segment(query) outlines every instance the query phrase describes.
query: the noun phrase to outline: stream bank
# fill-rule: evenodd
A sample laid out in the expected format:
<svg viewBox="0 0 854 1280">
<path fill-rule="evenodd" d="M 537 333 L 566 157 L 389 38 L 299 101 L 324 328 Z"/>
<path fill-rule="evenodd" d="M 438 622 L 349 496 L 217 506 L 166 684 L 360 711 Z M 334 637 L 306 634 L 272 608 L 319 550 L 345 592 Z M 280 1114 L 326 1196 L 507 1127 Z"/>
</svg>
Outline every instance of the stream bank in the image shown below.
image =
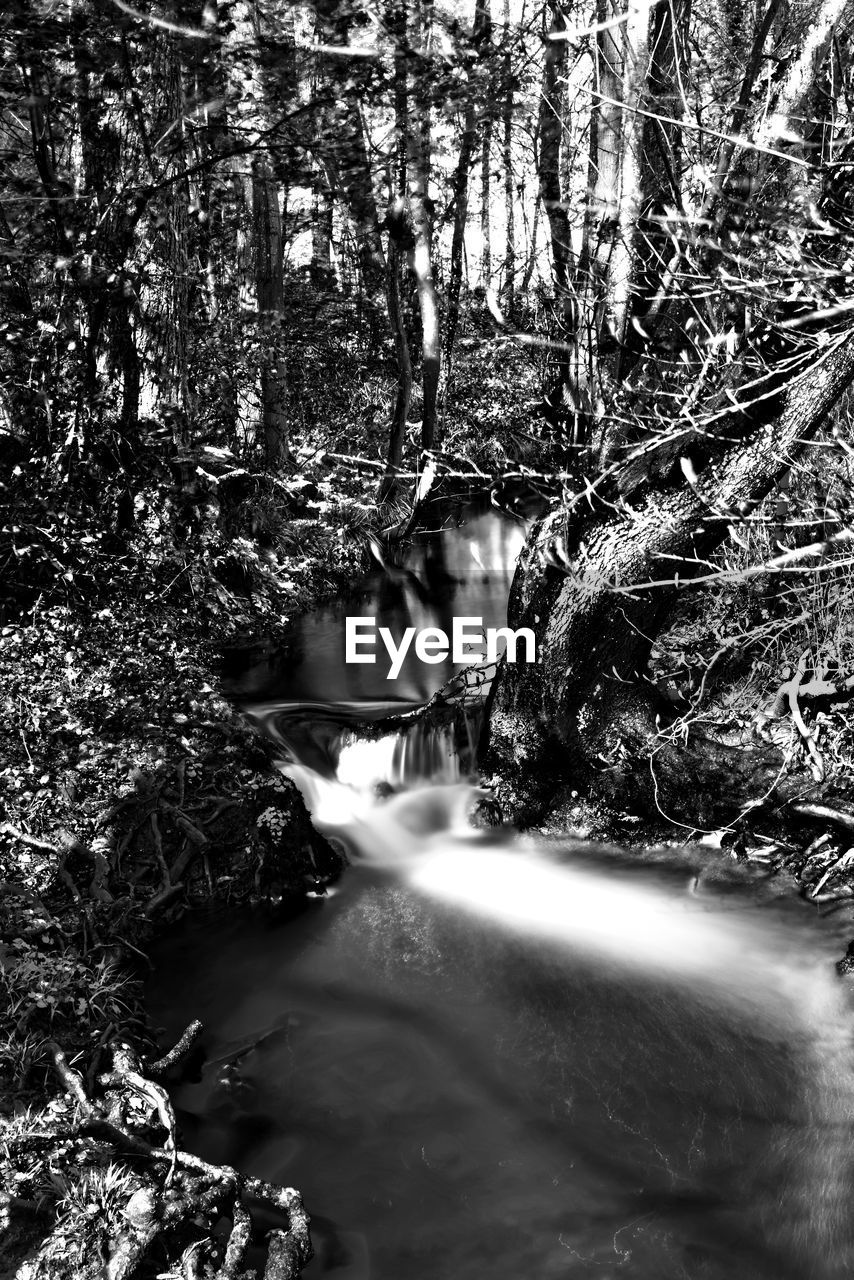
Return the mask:
<svg viewBox="0 0 854 1280">
<path fill-rule="evenodd" d="M 164 1081 L 174 1063 L 157 1048 L 142 997 L 150 941 L 198 904 L 256 904 L 266 912 L 284 913 L 339 871 L 339 860 L 312 828 L 300 796 L 272 767 L 270 751 L 219 692 L 222 647 L 234 637 L 233 620 L 217 605 L 216 580 L 208 580 L 213 611 L 200 610 L 198 594 L 164 602 L 155 578 L 148 600 L 114 582 L 85 620 L 63 600 L 41 598 L 27 619 L 8 618 L 0 633 L 0 674 L 4 691 L 4 748 L 0 762 L 2 889 L 0 900 L 0 1124 L 4 1141 L 0 1190 L 0 1275 L 28 1280 L 170 1273 L 188 1250 L 202 1262 L 201 1242 L 236 1197 L 267 1204 L 280 1233 L 299 1221 L 299 1203 L 280 1190 L 247 1184 L 236 1171 L 204 1169 L 186 1153 L 163 1159 L 175 1137 Z M 249 1223 L 238 1204 L 230 1263 L 218 1239 L 205 1256 L 233 1273 Z M 300 1236 L 296 1255 L 284 1235 L 270 1276 L 290 1277 L 309 1246 Z M 282 590 L 277 605 L 283 614 L 293 608 L 293 596 Z M 193 1032 L 181 1048 L 192 1050 Z"/>
</svg>

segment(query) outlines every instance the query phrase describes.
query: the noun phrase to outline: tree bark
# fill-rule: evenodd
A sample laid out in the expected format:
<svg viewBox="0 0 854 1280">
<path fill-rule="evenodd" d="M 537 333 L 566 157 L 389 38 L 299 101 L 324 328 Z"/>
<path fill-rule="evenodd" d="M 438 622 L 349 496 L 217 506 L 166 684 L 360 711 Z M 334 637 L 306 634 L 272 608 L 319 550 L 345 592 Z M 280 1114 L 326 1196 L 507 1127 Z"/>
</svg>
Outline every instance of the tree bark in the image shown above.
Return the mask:
<svg viewBox="0 0 854 1280">
<path fill-rule="evenodd" d="M 551 379 L 557 380 L 548 397 L 558 405 L 562 416 L 572 416 L 571 439 L 578 439 L 577 407 L 569 394 L 571 377 L 570 350 L 576 327 L 571 281 L 575 271 L 569 220 L 561 180 L 562 138 L 564 125 L 564 81 L 567 58 L 567 42 L 559 38 L 566 29 L 566 22 L 559 3 L 552 3 L 549 29 L 545 47 L 542 84 L 539 103 L 536 159 L 539 194 L 549 227 L 553 284 L 558 322 L 557 327 L 558 351 L 551 363 Z"/>
<path fill-rule="evenodd" d="M 313 282 L 320 288 L 328 287 L 333 283 L 332 258 L 333 206 L 331 194 L 320 164 L 315 164 L 312 173 L 312 242 L 311 275 Z"/>
<path fill-rule="evenodd" d="M 765 495 L 854 378 L 854 335 L 849 335 L 788 387 L 725 417 L 713 440 L 684 440 L 625 467 L 610 490 L 549 515 L 533 529 L 515 576 L 509 609 L 511 627 L 530 626 L 537 637 L 537 663 L 501 667 L 491 697 L 483 758 L 484 773 L 492 776 L 508 811 L 522 821 L 535 821 L 553 804 L 560 788 L 596 791 L 613 797 L 626 787 L 625 805 L 653 812 L 657 799 L 648 761 L 663 745 L 656 737 L 655 703 L 642 677 L 651 644 L 675 598 L 676 582 L 700 573 L 700 563 L 721 541 L 738 503 Z M 681 457 L 694 457 L 684 469 Z"/>
<path fill-rule="evenodd" d="M 406 0 L 391 0 L 386 17 L 388 29 L 394 40 L 394 77 L 395 151 L 389 174 L 389 212 L 386 219 L 388 231 L 387 280 L 386 288 L 388 316 L 394 340 L 397 369 L 397 386 L 390 428 L 386 467 L 378 492 L 378 501 L 389 501 L 397 492 L 403 460 L 407 423 L 411 402 L 413 375 L 406 321 L 401 295 L 401 273 L 406 260 L 405 246 L 408 237 L 407 170 L 409 119 L 409 94 L 406 40 L 407 28 Z"/>
<path fill-rule="evenodd" d="M 446 294 L 444 350 L 444 375 L 446 388 L 450 386 L 454 346 L 459 317 L 460 295 L 462 282 L 464 241 L 468 215 L 470 176 L 477 139 L 478 111 L 471 84 L 466 103 L 458 159 L 452 184 L 452 197 L 454 213 L 449 279 Z M 476 0 L 472 32 L 472 45 L 480 61 L 490 30 L 490 0 Z"/>
<path fill-rule="evenodd" d="M 410 408 L 413 377 L 406 326 L 401 303 L 400 290 L 400 280 L 402 257 L 398 245 L 390 237 L 388 259 L 387 306 L 394 340 L 397 365 L 397 388 L 389 435 L 389 443 L 385 472 L 378 491 L 378 502 L 389 501 L 396 493 L 402 468 L 408 416 Z"/>
<path fill-rule="evenodd" d="M 415 279 L 421 322 L 422 368 L 422 418 L 421 445 L 423 450 L 433 449 L 439 442 L 439 393 L 441 374 L 441 328 L 439 302 L 434 282 L 432 244 L 432 220 L 430 210 L 429 187 L 431 135 L 430 122 L 430 102 L 424 67 L 420 64 L 413 81 L 411 99 L 415 121 L 407 133 L 409 208 L 414 242 L 411 254 L 412 267 Z M 421 57 L 427 61 L 426 26 L 422 23 L 421 40 Z"/>
<path fill-rule="evenodd" d="M 192 436 L 193 407 L 188 378 L 189 314 L 188 194 L 186 179 L 177 176 L 186 168 L 184 125 L 184 96 L 180 58 L 175 38 L 170 31 L 158 36 L 160 79 L 164 91 L 163 110 L 155 148 L 164 156 L 164 176 L 175 179 L 167 188 L 165 220 L 165 296 L 166 304 L 165 347 L 159 395 L 172 430 L 173 450 L 173 468 L 178 486 L 188 496 L 194 492 L 197 482 Z"/>
<path fill-rule="evenodd" d="M 283 350 L 285 313 L 282 228 L 277 183 L 265 161 L 259 159 L 254 166 L 252 189 L 254 224 L 255 282 L 261 348 L 260 359 L 260 393 L 265 464 L 274 470 L 288 459 L 287 379 L 286 364 Z"/>
<path fill-rule="evenodd" d="M 480 219 L 481 235 L 481 283 L 484 290 L 491 288 L 492 268 L 491 243 L 491 209 L 490 204 L 493 119 L 489 104 L 487 104 L 483 130 L 480 167 L 481 171 L 481 215 Z"/>
<path fill-rule="evenodd" d="M 549 225 L 554 286 L 561 313 L 565 316 L 564 327 L 567 332 L 573 328 L 567 317 L 569 302 L 568 290 L 573 257 L 570 226 L 560 180 L 563 121 L 563 80 L 566 64 L 566 41 L 562 39 L 547 39 L 544 58 L 543 79 L 539 105 L 537 165 L 540 195 Z M 559 3 L 553 3 L 549 36 L 560 36 L 566 29 L 566 22 Z"/>
<path fill-rule="evenodd" d="M 514 87 L 509 0 L 504 0 L 503 17 L 503 65 L 504 93 L 502 111 L 502 149 L 504 177 L 505 215 L 505 247 L 503 292 L 505 306 L 508 316 L 512 318 L 515 310 L 515 282 L 516 260 L 515 227 L 515 178 L 513 164 L 513 147 Z"/>
<path fill-rule="evenodd" d="M 273 171 L 267 136 L 272 115 L 270 88 L 262 75 L 259 54 L 263 34 L 258 0 L 236 0 L 223 46 L 232 130 L 247 149 L 234 157 L 232 164 L 237 224 L 236 255 L 238 337 L 241 347 L 237 397 L 238 432 L 244 440 L 258 441 L 268 466 L 275 469 L 288 457 L 287 382 L 283 348 L 285 311 L 282 232 L 278 182 Z"/>
</svg>

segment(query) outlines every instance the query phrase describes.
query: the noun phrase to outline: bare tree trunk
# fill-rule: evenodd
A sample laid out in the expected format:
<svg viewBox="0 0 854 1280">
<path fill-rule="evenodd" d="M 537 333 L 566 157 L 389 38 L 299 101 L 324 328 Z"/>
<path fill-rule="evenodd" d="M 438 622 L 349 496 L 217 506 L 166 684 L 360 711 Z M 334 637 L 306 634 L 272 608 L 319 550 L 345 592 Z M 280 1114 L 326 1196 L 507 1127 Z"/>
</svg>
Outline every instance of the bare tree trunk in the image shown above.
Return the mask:
<svg viewBox="0 0 854 1280">
<path fill-rule="evenodd" d="M 487 104 L 484 122 L 481 151 L 481 216 L 480 220 L 481 234 L 481 280 L 483 288 L 487 289 L 491 286 L 492 270 L 491 245 L 491 176 L 493 119 L 489 104 Z"/>
<path fill-rule="evenodd" d="M 394 161 L 389 174 L 390 204 L 388 217 L 387 308 L 394 341 L 397 366 L 397 388 L 389 435 L 386 469 L 378 491 L 378 501 L 389 501 L 397 490 L 402 466 L 406 427 L 410 409 L 412 389 L 412 368 L 406 324 L 400 293 L 401 270 L 406 260 L 405 246 L 408 236 L 408 216 L 406 192 L 409 120 L 408 115 L 409 101 L 406 38 L 407 27 L 405 1 L 396 4 L 393 0 L 387 11 L 387 26 L 394 40 L 394 96 L 396 136 Z"/>
<path fill-rule="evenodd" d="M 261 349 L 260 364 L 260 393 L 265 464 L 274 469 L 288 459 L 287 379 L 284 352 L 284 292 L 282 231 L 277 184 L 265 160 L 257 160 L 254 165 L 253 190 L 255 281 Z"/>
<path fill-rule="evenodd" d="M 553 403 L 559 396 L 568 410 L 570 403 L 567 393 L 570 378 L 569 346 L 575 330 L 574 308 L 570 286 L 574 264 L 569 220 L 561 184 L 561 162 L 564 104 L 564 81 L 566 62 L 566 40 L 553 38 L 546 41 L 542 85 L 539 105 L 537 163 L 539 194 L 549 226 L 553 282 L 559 320 L 558 338 L 564 344 L 554 362 L 557 386 L 550 394 Z M 554 2 L 549 30 L 550 37 L 558 37 L 566 30 L 566 22 L 559 4 Z M 573 438 L 578 436 L 576 427 L 572 432 Z"/>
<path fill-rule="evenodd" d="M 223 48 L 232 117 L 240 125 L 240 140 L 248 149 L 234 157 L 233 168 L 237 226 L 236 246 L 239 335 L 245 354 L 238 375 L 237 403 L 238 429 L 242 439 L 260 442 L 267 466 L 277 467 L 288 457 L 287 382 L 283 350 L 284 300 L 283 249 L 278 184 L 272 170 L 267 134 L 271 117 L 270 90 L 261 73 L 259 51 L 263 36 L 258 0 L 235 0 Z M 260 351 L 256 359 L 251 353 L 253 345 Z"/>
<path fill-rule="evenodd" d="M 682 209 L 682 137 L 679 122 L 682 112 L 681 90 L 690 62 L 688 35 L 692 0 L 672 0 L 667 4 L 652 7 L 648 45 L 648 66 L 646 86 L 639 89 L 637 104 L 647 113 L 642 116 L 638 178 L 637 234 L 633 246 L 633 262 L 629 265 L 631 294 L 627 321 L 638 316 L 640 325 L 626 324 L 623 334 L 618 376 L 624 378 L 652 334 L 652 321 L 657 313 L 656 301 L 665 283 L 673 250 L 666 223 L 667 211 Z"/>
<path fill-rule="evenodd" d="M 834 30 L 845 8 L 846 0 L 822 0 L 814 9 L 814 15 L 802 39 L 800 48 L 778 90 L 772 111 L 763 116 L 754 132 L 754 139 L 774 144 L 780 138 L 790 139 L 794 128 L 804 137 L 810 120 L 804 118 L 804 108 L 813 93 L 818 73 L 828 51 Z"/>
<path fill-rule="evenodd" d="M 446 389 L 450 384 L 454 346 L 459 317 L 460 296 L 463 271 L 463 253 L 469 203 L 469 184 L 477 137 L 477 103 L 470 91 L 466 103 L 459 154 L 452 184 L 454 216 L 449 279 L 446 294 L 444 351 L 444 376 Z M 472 32 L 472 45 L 482 59 L 484 43 L 489 39 L 490 23 L 490 11 L 489 0 L 476 0 Z"/>
<path fill-rule="evenodd" d="M 439 442 L 439 392 L 441 373 L 441 340 L 439 304 L 434 282 L 432 254 L 432 223 L 429 198 L 430 146 L 430 104 L 424 72 L 420 71 L 414 78 L 412 99 L 416 125 L 408 130 L 408 184 L 410 212 L 414 244 L 411 257 L 420 311 L 422 343 L 422 382 L 423 402 L 421 440 L 422 449 L 431 450 Z M 422 51 L 426 57 L 429 34 L 429 10 L 424 16 L 421 33 Z"/>
<path fill-rule="evenodd" d="M 195 458 L 192 439 L 193 405 L 188 382 L 189 308 L 188 195 L 186 178 L 177 177 L 186 166 L 184 126 L 184 96 L 179 52 L 173 35 L 165 32 L 158 40 L 161 64 L 160 81 L 164 88 L 164 118 L 154 149 L 166 155 L 165 176 L 173 179 L 168 188 L 165 232 L 166 240 L 166 341 L 160 391 L 168 417 L 171 421 L 174 455 L 173 465 L 177 482 L 186 495 L 191 495 L 197 487 Z"/>
<path fill-rule="evenodd" d="M 612 383 L 616 378 L 630 314 L 630 289 L 643 193 L 641 175 L 642 119 L 633 109 L 639 106 L 648 71 L 648 8 L 631 2 L 624 16 L 617 0 L 598 0 L 597 17 L 602 24 L 624 19 L 597 33 L 596 61 L 591 128 L 591 176 L 586 233 L 585 256 L 589 270 L 589 323 L 596 342 L 589 361 L 598 366 L 596 374 Z M 610 446 L 606 439 L 595 442 L 600 458 L 604 461 Z M 593 388 L 594 400 L 601 402 L 602 388 Z"/>
<path fill-rule="evenodd" d="M 402 257 L 398 244 L 390 238 L 388 256 L 388 271 L 387 302 L 389 318 L 394 338 L 397 364 L 397 389 L 390 430 L 386 468 L 378 493 L 378 502 L 387 501 L 393 497 L 397 489 L 402 466 L 406 427 L 411 402 L 412 384 L 412 368 L 405 322 L 400 300 L 400 278 Z"/>
<path fill-rule="evenodd" d="M 691 0 L 651 7 L 631 0 L 624 13 L 618 0 L 598 0 L 597 17 L 602 26 L 597 35 L 590 145 L 590 162 L 584 240 L 578 273 L 579 317 L 575 347 L 571 360 L 575 400 L 587 421 L 585 433 L 593 461 L 602 468 L 610 463 L 623 437 L 604 409 L 638 355 L 641 343 L 632 320 L 649 312 L 667 269 L 666 235 L 661 223 L 665 207 L 680 205 L 679 172 L 680 134 L 677 105 L 678 83 L 687 63 L 687 31 Z"/>
<path fill-rule="evenodd" d="M 516 260 L 515 231 L 515 181 L 512 144 L 513 138 L 514 90 L 509 0 L 504 0 L 503 15 L 503 42 L 504 46 L 503 63 L 504 93 L 502 116 L 503 133 L 502 148 L 504 175 L 505 221 L 506 232 L 504 270 L 504 301 L 508 316 L 512 317 L 515 310 L 515 282 Z"/>
<path fill-rule="evenodd" d="M 320 164 L 314 164 L 312 178 L 312 245 L 311 274 L 313 282 L 320 287 L 328 287 L 333 281 L 332 262 L 333 209 L 331 194 Z"/>
<path fill-rule="evenodd" d="M 431 241 L 431 220 L 426 206 L 427 192 L 420 145 L 411 147 L 409 174 L 409 196 L 414 239 L 412 259 L 420 310 L 422 339 L 422 377 L 423 403 L 421 443 L 423 449 L 430 450 L 438 443 L 438 397 L 441 369 L 441 342 L 439 306 L 433 278 Z"/>
<path fill-rule="evenodd" d="M 542 197 L 538 188 L 535 198 L 535 202 L 530 234 L 529 250 L 521 283 L 521 292 L 525 295 L 529 291 L 537 259 L 537 244 L 539 232 L 542 203 Z"/>
</svg>

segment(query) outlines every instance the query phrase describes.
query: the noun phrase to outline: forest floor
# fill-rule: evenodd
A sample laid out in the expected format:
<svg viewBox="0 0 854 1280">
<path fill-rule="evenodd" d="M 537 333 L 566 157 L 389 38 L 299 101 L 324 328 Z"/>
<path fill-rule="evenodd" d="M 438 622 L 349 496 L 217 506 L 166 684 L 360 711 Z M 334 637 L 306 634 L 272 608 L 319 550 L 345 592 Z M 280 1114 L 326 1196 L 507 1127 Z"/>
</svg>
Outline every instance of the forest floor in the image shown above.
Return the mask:
<svg viewBox="0 0 854 1280">
<path fill-rule="evenodd" d="M 133 1144 L 175 1142 L 174 1119 L 149 1067 L 158 1056 L 142 1003 L 146 946 L 154 931 L 171 925 L 195 901 L 285 903 L 334 873 L 335 866 L 290 784 L 275 772 L 270 752 L 219 692 L 220 646 L 233 636 L 229 625 L 201 627 L 189 609 L 116 596 L 83 626 L 73 607 L 54 606 L 0 632 L 0 683 L 6 692 L 3 708 L 0 941 L 0 1078 L 3 1167 L 0 1223 L 0 1275 L 75 1277 L 103 1274 L 107 1258 L 117 1258 L 110 1277 L 136 1274 L 146 1261 L 163 1275 L 202 1234 L 192 1218 L 218 1219 L 237 1195 L 233 1178 L 177 1163 L 171 1202 L 154 1193 L 169 1186 L 170 1168 L 136 1152 Z"/>
<path fill-rule="evenodd" d="M 240 524 L 255 497 L 269 526 L 273 506 L 262 482 L 230 505 L 231 528 L 204 522 L 178 550 L 164 537 L 153 500 L 129 543 L 116 552 L 84 509 L 69 518 L 55 514 L 47 498 L 6 527 L 23 594 L 36 597 L 0 626 L 0 890 L 0 1277 L 64 1277 L 201 1274 L 205 1263 L 237 1276 L 251 1231 L 241 1196 L 278 1210 L 282 1230 L 270 1238 L 270 1276 L 297 1275 L 308 1249 L 299 1204 L 281 1189 L 250 1185 L 236 1171 L 208 1168 L 179 1150 L 168 1096 L 159 1084 L 171 1065 L 160 1061 L 142 1001 L 147 946 L 155 931 L 172 926 L 194 902 L 257 903 L 278 911 L 338 873 L 340 863 L 311 826 L 299 795 L 274 767 L 273 752 L 220 692 L 223 648 L 250 635 L 280 634 L 289 617 L 342 588 L 365 563 L 365 544 L 344 534 L 341 509 L 331 513 L 320 482 L 313 511 L 292 515 L 303 485 L 296 484 L 279 500 L 277 517 L 289 541 L 277 554 Z M 232 1237 L 210 1242 L 207 1230 L 225 1214 L 232 1218 Z M 173 1066 L 192 1048 L 192 1028 Z"/>
</svg>

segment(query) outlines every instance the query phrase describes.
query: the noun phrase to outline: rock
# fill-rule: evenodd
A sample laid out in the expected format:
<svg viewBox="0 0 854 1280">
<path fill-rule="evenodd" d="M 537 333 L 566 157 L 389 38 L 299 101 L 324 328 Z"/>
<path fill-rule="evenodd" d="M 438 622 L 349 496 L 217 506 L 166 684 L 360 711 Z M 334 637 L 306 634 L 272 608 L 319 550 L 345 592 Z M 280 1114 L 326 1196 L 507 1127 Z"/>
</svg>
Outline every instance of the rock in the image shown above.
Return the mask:
<svg viewBox="0 0 854 1280">
<path fill-rule="evenodd" d="M 141 1187 L 132 1194 L 124 1209 L 124 1215 L 130 1224 L 138 1231 L 142 1232 L 148 1230 L 153 1224 L 157 1216 L 155 1195 L 151 1188 Z"/>
</svg>

